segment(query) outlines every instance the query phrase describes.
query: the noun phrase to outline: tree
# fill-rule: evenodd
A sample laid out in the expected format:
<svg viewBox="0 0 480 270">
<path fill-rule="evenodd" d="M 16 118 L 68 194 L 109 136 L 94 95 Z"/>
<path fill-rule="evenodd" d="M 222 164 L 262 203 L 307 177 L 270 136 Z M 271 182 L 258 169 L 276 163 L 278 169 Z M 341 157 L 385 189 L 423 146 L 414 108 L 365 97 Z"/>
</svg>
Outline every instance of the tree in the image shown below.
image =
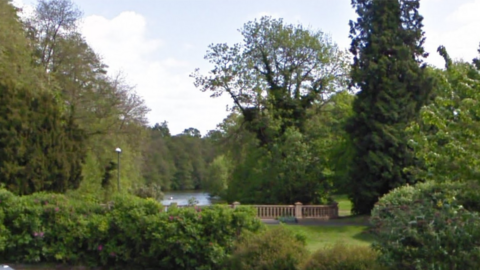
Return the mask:
<svg viewBox="0 0 480 270">
<path fill-rule="evenodd" d="M 350 50 L 354 57 L 351 74 L 352 84 L 360 90 L 353 105 L 354 114 L 347 128 L 354 144 L 355 152 L 352 165 L 350 197 L 353 203 L 353 211 L 362 214 L 368 214 L 378 198 L 393 188 L 409 183 L 413 183 L 417 180 L 405 169 L 415 164 L 413 151 L 408 145 L 405 129 L 410 122 L 415 119 L 421 106 L 425 103 L 432 87 L 431 80 L 427 77 L 422 58 L 427 56 L 423 48 L 424 38 L 422 28 L 423 17 L 418 12 L 419 0 L 397 0 L 393 1 L 373 0 L 353 0 L 352 4 L 359 16 L 356 22 L 350 21 L 352 42 Z"/>
<path fill-rule="evenodd" d="M 169 147 L 171 140 L 169 129 L 166 120 L 160 126 L 157 122 L 152 128 L 148 128 L 149 137 L 145 147 L 146 148 L 143 152 L 143 176 L 145 179 L 147 184 L 156 184 L 160 186 L 165 190 L 170 190 L 171 188 L 173 176 L 176 170 L 172 154 Z"/>
<path fill-rule="evenodd" d="M 83 148 L 87 154 L 82 172 L 84 178 L 80 187 L 78 193 L 103 199 L 101 184 L 105 169 L 116 157 L 113 150 L 119 146 L 124 150 L 122 156 L 122 164 L 121 185 L 127 190 L 136 182 L 142 184 L 143 180 L 142 173 L 143 161 L 142 157 L 147 134 L 144 129 L 147 123 L 146 116 L 148 109 L 145 105 L 143 99 L 135 93 L 135 89 L 126 83 L 123 74 L 117 74 L 113 76 L 107 74 L 108 67 L 87 43 L 84 38 L 76 29 L 82 13 L 71 0 L 40 0 L 32 16 L 25 21 L 30 41 L 29 45 L 34 51 L 34 58 L 29 60 L 44 74 L 38 75 L 48 77 L 49 90 L 56 96 L 62 118 L 78 125 L 85 137 L 86 144 Z M 32 85 L 42 85 L 39 83 L 28 83 Z"/>
<path fill-rule="evenodd" d="M 17 194 L 28 194 L 40 191 L 64 192 L 78 187 L 82 178 L 81 173 L 82 166 L 85 155 L 84 148 L 85 138 L 83 132 L 72 119 L 63 115 L 59 101 L 51 90 L 52 85 L 48 81 L 44 73 L 31 65 L 32 61 L 32 54 L 20 22 L 13 7 L 6 1 L 1 0 L 0 5 L 0 39 L 4 41 L 0 45 L 0 70 L 5 71 L 0 73 L 0 182 L 6 185 L 8 189 Z"/>
<path fill-rule="evenodd" d="M 162 137 L 164 138 L 171 137 L 170 131 L 168 127 L 168 123 L 169 122 L 165 121 L 160 124 L 156 123 L 153 128 L 153 130 L 158 131 L 160 132 L 161 136 Z"/>
<path fill-rule="evenodd" d="M 440 182 L 447 181 L 465 181 L 478 179 L 480 175 L 480 141 L 477 136 L 480 132 L 480 113 L 478 101 L 480 100 L 480 69 L 475 60 L 471 63 L 460 61 L 453 62 L 444 47 L 440 47 L 439 51 L 445 59 L 447 70 L 433 69 L 432 67 L 429 71 L 435 79 L 434 101 L 422 108 L 418 121 L 412 123 L 407 130 L 411 138 L 410 145 L 415 151 L 416 157 L 424 165 L 420 168 L 410 168 L 410 172 L 420 179 L 425 180 L 431 180 Z"/>
<path fill-rule="evenodd" d="M 233 184 L 228 186 L 234 190 L 240 189 L 253 191 L 264 190 L 263 195 L 255 196 L 247 191 L 243 192 L 249 198 L 241 198 L 242 202 L 250 201 L 276 203 L 293 203 L 299 199 L 306 203 L 314 201 L 315 193 L 319 191 L 322 179 L 315 169 L 311 146 L 304 136 L 305 124 L 308 119 L 308 110 L 315 104 L 322 105 L 328 103 L 331 95 L 346 88 L 347 60 L 343 52 L 322 32 L 305 29 L 301 26 L 284 24 L 282 20 L 263 17 L 259 21 L 247 22 L 240 31 L 244 38 L 244 42 L 230 47 L 225 44 L 211 45 L 205 58 L 215 66 L 208 76 L 200 75 L 198 71 L 192 75 L 195 79 L 195 85 L 203 91 L 213 91 L 212 97 L 228 94 L 234 102 L 233 110 L 241 113 L 242 129 L 254 134 L 257 140 L 256 145 L 249 145 L 242 159 L 233 171 Z"/>
<path fill-rule="evenodd" d="M 204 189 L 212 196 L 219 196 L 224 197 L 224 194 L 228 188 L 228 186 L 231 170 L 231 166 L 228 162 L 224 155 L 220 155 L 213 160 L 213 162 L 209 164 L 207 172 L 206 178 L 203 184 Z"/>
<path fill-rule="evenodd" d="M 77 22 L 82 17 L 82 12 L 76 7 L 72 1 L 68 0 L 39 0 L 32 18 L 27 21 L 30 28 L 30 37 L 36 41 L 37 49 L 37 55 L 39 59 L 39 63 L 47 71 L 51 71 L 54 69 L 51 65 L 56 55 L 57 41 L 74 32 L 77 26 Z"/>
<path fill-rule="evenodd" d="M 240 31 L 244 38 L 244 44 L 235 44 L 232 48 L 225 44 L 211 45 L 205 58 L 216 67 L 210 71 L 210 76 L 202 76 L 198 71 L 191 76 L 195 78 L 195 86 L 204 91 L 212 91 L 212 98 L 227 94 L 232 98 L 235 106 L 231 109 L 238 109 L 243 116 L 249 130 L 255 132 L 262 145 L 266 144 L 277 135 L 271 134 L 276 127 L 270 121 L 280 120 L 279 129 L 281 135 L 289 127 L 295 127 L 303 131 L 303 125 L 306 118 L 306 110 L 314 103 L 326 103 L 331 94 L 343 89 L 346 78 L 347 62 L 342 51 L 323 33 L 319 31 L 311 31 L 298 26 L 284 24 L 282 20 L 273 19 L 269 17 L 263 17 L 258 21 L 248 22 Z"/>
<path fill-rule="evenodd" d="M 189 129 L 185 129 L 182 134 L 188 136 L 199 138 L 201 138 L 201 133 L 198 129 L 194 128 L 187 128 Z"/>
</svg>

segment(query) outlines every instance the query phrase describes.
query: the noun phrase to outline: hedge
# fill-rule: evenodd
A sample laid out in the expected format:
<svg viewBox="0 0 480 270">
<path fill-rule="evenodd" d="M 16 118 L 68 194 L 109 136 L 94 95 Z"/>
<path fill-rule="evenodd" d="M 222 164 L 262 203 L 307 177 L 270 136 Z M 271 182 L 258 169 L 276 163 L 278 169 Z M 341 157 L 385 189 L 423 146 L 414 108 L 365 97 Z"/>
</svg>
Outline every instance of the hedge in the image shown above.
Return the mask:
<svg viewBox="0 0 480 270">
<path fill-rule="evenodd" d="M 109 269 L 217 269 L 233 250 L 234 243 L 243 230 L 257 232 L 262 226 L 261 222 L 255 218 L 254 210 L 247 207 L 232 209 L 224 206 L 176 208 L 171 208 L 167 213 L 159 202 L 151 199 L 143 199 L 126 195 L 118 195 L 113 198 L 111 208 L 90 202 L 84 202 L 56 194 L 39 193 L 21 197 L 15 196 L 4 189 L 0 189 L 0 261 L 12 263 L 60 263 L 73 265 L 98 266 Z"/>
</svg>

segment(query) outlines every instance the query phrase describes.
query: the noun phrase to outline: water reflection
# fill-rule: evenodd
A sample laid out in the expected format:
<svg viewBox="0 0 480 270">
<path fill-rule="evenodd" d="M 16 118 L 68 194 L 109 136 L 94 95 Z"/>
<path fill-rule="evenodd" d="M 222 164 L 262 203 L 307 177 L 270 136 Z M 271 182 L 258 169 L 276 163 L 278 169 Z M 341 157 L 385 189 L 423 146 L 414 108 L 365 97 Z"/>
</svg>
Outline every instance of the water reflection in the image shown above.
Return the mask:
<svg viewBox="0 0 480 270">
<path fill-rule="evenodd" d="M 208 193 L 201 191 L 166 191 L 168 192 L 164 192 L 164 198 L 161 202 L 163 205 L 168 206 L 172 203 L 177 203 L 177 205 L 188 205 L 188 201 L 193 197 L 198 201 L 198 205 L 211 205 L 212 203 L 211 199 Z"/>
</svg>

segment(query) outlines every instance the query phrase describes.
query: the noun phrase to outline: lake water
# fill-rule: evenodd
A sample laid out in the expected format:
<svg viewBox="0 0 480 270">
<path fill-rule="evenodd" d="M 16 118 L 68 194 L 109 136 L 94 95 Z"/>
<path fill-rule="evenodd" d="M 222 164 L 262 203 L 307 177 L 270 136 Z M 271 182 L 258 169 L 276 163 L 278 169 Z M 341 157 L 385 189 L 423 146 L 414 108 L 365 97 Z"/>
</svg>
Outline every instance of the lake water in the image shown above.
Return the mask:
<svg viewBox="0 0 480 270">
<path fill-rule="evenodd" d="M 188 205 L 188 201 L 193 197 L 198 201 L 198 205 L 210 205 L 212 204 L 211 199 L 208 193 L 200 191 L 167 191 L 165 192 L 164 193 L 164 198 L 161 202 L 163 205 L 168 206 L 172 203 L 177 203 L 177 205 Z"/>
</svg>

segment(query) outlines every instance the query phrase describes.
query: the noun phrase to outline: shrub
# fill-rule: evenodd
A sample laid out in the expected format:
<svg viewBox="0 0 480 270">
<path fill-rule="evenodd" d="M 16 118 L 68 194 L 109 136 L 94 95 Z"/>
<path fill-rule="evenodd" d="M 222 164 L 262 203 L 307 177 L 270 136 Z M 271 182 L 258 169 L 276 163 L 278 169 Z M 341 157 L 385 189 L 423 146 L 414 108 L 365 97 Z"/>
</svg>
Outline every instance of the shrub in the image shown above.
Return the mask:
<svg viewBox="0 0 480 270">
<path fill-rule="evenodd" d="M 270 229 L 267 229 L 255 234 L 245 234 L 236 244 L 234 253 L 226 264 L 226 269 L 247 270 L 253 270 L 257 269 L 266 270 L 292 270 L 299 269 L 299 265 L 308 258 L 308 253 L 305 247 L 305 243 L 303 238 L 299 237 L 289 230 L 281 226 Z"/>
<path fill-rule="evenodd" d="M 138 197 L 143 198 L 152 198 L 156 200 L 163 200 L 164 196 L 163 192 L 161 190 L 161 186 L 157 185 L 158 184 L 142 185 L 134 184 L 134 186 L 128 191 L 132 194 Z"/>
<path fill-rule="evenodd" d="M 233 250 L 233 246 L 241 231 L 258 231 L 263 224 L 255 217 L 254 209 L 243 207 L 233 209 L 225 207 L 190 208 L 175 208 L 167 213 L 161 204 L 152 199 L 143 199 L 133 196 L 121 195 L 113 197 L 113 202 L 108 208 L 95 203 L 76 200 L 62 195 L 41 193 L 19 197 L 0 189 L 0 222 L 0 261 L 24 263 L 35 263 L 39 262 L 77 264 L 89 266 L 103 266 L 109 269 L 216 269 Z"/>
<path fill-rule="evenodd" d="M 477 213 L 464 209 L 457 197 L 461 198 L 465 203 L 470 196 L 465 196 L 465 189 L 468 185 L 461 183 L 438 183 L 428 182 L 410 186 L 400 187 L 381 198 L 373 210 L 371 220 L 378 238 L 374 246 L 380 253 L 380 259 L 385 265 L 400 269 L 478 269 L 480 265 L 480 218 Z"/>
<path fill-rule="evenodd" d="M 319 250 L 314 253 L 303 267 L 304 270 L 375 270 L 386 269 L 381 267 L 377 261 L 378 254 L 371 247 L 359 246 L 349 246 L 341 244 L 337 244 L 331 247 L 327 247 Z"/>
<path fill-rule="evenodd" d="M 12 193 L 4 189 L 0 188 L 0 252 L 4 251 L 8 242 L 9 233 L 4 223 L 5 221 L 5 214 L 3 210 L 3 209 L 9 205 L 10 205 L 11 200 L 15 197 Z"/>
</svg>

